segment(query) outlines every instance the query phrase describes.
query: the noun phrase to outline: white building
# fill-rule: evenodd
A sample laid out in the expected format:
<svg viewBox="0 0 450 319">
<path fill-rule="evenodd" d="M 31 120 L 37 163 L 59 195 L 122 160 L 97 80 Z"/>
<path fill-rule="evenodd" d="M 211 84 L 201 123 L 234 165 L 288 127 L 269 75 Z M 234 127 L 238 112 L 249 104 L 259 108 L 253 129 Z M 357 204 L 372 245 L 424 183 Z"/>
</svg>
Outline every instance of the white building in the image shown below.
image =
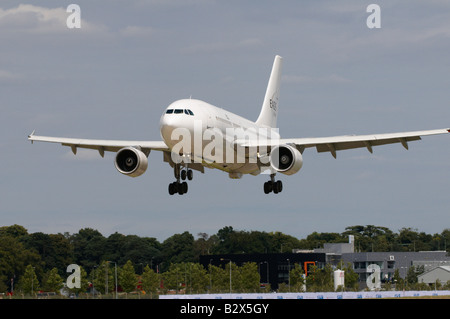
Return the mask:
<svg viewBox="0 0 450 319">
<path fill-rule="evenodd" d="M 419 283 L 423 283 L 430 284 L 430 285 L 435 284 L 438 279 L 440 283 L 444 284 L 450 281 L 450 266 L 440 266 L 435 268 L 434 268 L 418 276 L 418 281 Z"/>
</svg>

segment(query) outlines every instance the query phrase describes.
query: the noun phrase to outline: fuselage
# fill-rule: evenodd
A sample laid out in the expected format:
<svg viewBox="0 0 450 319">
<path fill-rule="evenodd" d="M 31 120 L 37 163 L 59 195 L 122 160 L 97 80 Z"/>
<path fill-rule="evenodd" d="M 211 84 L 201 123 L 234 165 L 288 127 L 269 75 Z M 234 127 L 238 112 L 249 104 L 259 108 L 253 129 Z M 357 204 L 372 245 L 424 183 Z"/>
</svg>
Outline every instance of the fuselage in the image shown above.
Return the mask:
<svg viewBox="0 0 450 319">
<path fill-rule="evenodd" d="M 258 159 L 254 156 L 258 156 L 257 152 L 249 154 L 248 149 L 237 149 L 236 140 L 255 140 L 272 136 L 280 137 L 276 131 L 270 128 L 262 127 L 251 121 L 233 113 L 217 107 L 203 101 L 194 99 L 183 99 L 174 102 L 167 107 L 160 119 L 160 129 L 161 137 L 174 154 L 179 154 L 189 161 L 201 163 L 207 167 L 216 168 L 228 172 L 231 178 L 239 178 L 244 174 L 252 174 L 256 175 L 261 172 Z"/>
</svg>

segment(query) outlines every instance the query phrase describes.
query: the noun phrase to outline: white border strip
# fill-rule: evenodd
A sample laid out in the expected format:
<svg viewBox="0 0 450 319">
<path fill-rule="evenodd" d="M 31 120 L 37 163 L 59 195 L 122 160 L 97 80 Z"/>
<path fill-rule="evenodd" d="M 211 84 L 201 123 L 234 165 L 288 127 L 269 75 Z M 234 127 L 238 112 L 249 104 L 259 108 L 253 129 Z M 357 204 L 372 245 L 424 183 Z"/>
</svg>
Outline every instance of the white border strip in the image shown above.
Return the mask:
<svg viewBox="0 0 450 319">
<path fill-rule="evenodd" d="M 306 293 L 272 293 L 260 294 L 256 293 L 242 294 L 204 294 L 182 295 L 160 295 L 159 299 L 365 299 L 369 298 L 373 299 L 388 298 L 416 297 L 431 296 L 450 296 L 450 290 L 440 290 L 438 291 L 395 291 L 351 292 L 328 292 Z"/>
</svg>

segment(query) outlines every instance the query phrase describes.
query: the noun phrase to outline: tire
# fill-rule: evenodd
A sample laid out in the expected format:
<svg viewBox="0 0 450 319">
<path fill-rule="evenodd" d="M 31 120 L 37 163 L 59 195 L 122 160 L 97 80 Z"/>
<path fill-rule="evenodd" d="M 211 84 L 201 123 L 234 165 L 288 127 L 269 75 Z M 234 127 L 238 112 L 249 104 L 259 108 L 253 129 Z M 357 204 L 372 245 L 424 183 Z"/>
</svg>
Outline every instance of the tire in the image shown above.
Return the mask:
<svg viewBox="0 0 450 319">
<path fill-rule="evenodd" d="M 170 183 L 168 187 L 168 191 L 170 195 L 174 195 L 175 191 L 173 183 Z"/>
<path fill-rule="evenodd" d="M 272 187 L 271 182 L 265 182 L 264 185 L 264 192 L 265 194 L 269 194 L 272 190 Z"/>
<path fill-rule="evenodd" d="M 282 180 L 281 182 L 280 180 L 276 182 L 276 186 L 278 193 L 282 192 L 283 188 Z"/>
</svg>

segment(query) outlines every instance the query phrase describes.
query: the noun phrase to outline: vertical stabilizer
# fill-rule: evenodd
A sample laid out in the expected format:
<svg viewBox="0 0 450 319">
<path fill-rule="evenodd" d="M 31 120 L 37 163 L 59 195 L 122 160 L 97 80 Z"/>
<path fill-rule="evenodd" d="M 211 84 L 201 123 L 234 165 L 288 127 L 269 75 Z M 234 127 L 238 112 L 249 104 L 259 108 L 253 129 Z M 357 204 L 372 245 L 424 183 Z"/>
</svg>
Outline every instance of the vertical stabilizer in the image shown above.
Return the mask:
<svg viewBox="0 0 450 319">
<path fill-rule="evenodd" d="M 261 112 L 256 122 L 259 125 L 268 127 L 275 128 L 277 121 L 278 105 L 280 89 L 281 72 L 282 66 L 282 57 L 277 55 L 275 58 L 271 73 L 262 107 Z"/>
</svg>

